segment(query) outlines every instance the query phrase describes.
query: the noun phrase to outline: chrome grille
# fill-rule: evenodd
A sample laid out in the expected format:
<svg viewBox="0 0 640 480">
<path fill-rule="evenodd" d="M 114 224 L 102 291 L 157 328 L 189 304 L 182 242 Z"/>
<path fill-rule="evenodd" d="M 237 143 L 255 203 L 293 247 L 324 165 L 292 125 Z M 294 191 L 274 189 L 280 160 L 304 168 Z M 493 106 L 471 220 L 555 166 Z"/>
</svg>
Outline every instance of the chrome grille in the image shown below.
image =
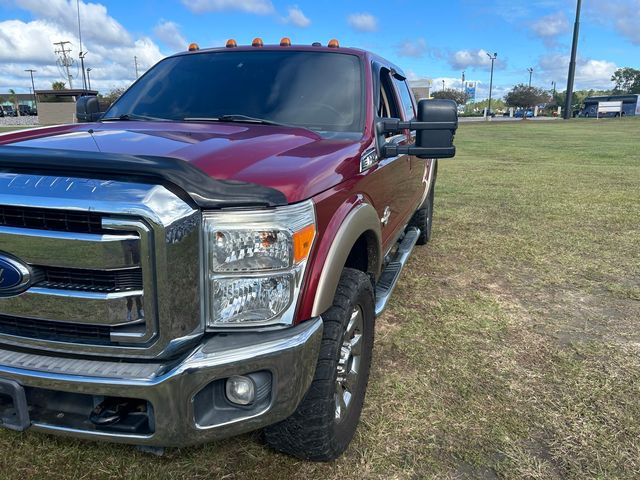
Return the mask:
<svg viewBox="0 0 640 480">
<path fill-rule="evenodd" d="M 23 208 L 22 211 L 37 210 L 37 216 L 22 216 L 18 227 L 0 226 L 0 255 L 7 254 L 26 263 L 31 271 L 31 287 L 22 294 L 0 299 L 0 315 L 7 315 L 0 323 L 0 334 L 42 339 L 50 341 L 73 342 L 74 335 L 78 343 L 92 342 L 98 344 L 136 344 L 148 342 L 156 332 L 154 318 L 144 318 L 154 310 L 145 307 L 145 292 L 154 287 L 150 284 L 144 287 L 143 271 L 145 266 L 151 272 L 149 251 L 150 231 L 141 220 L 109 217 L 93 214 L 84 215 L 52 210 Z M 92 233 L 68 231 L 72 228 L 99 231 L 104 233 Z M 23 227 L 28 223 L 30 227 L 37 226 L 33 218 L 40 219 L 39 226 L 48 226 L 41 229 Z M 101 219 L 99 228 L 90 222 L 95 218 Z M 64 231 L 52 230 L 54 225 L 60 226 Z M 84 223 L 79 222 L 83 218 L 88 220 Z"/>
<path fill-rule="evenodd" d="M 15 206 L 0 206 L 0 225 L 11 227 L 20 227 L 56 231 L 86 233 L 101 233 L 105 231 L 102 228 L 102 219 L 101 215 L 90 212 L 70 212 Z"/>
<path fill-rule="evenodd" d="M 7 291 L 4 297 L 0 286 L 0 344 L 55 352 L 116 357 L 156 358 L 160 355 L 174 355 L 189 342 L 195 342 L 204 329 L 200 301 L 200 271 L 199 267 L 201 214 L 163 186 L 140 183 L 0 172 L 0 257 L 10 258 L 27 266 L 30 272 L 30 282 L 22 293 Z"/>
<path fill-rule="evenodd" d="M 91 344 L 106 345 L 111 343 L 111 330 L 108 326 L 76 324 L 63 322 L 56 322 L 41 320 L 0 315 L 0 332 L 10 335 L 60 342 L 85 343 Z"/>
<path fill-rule="evenodd" d="M 38 287 L 53 289 L 62 289 L 103 292 L 122 292 L 138 290 L 142 290 L 142 269 L 138 267 L 108 271 L 35 266 L 33 269 L 34 277 L 39 278 L 33 284 Z"/>
</svg>

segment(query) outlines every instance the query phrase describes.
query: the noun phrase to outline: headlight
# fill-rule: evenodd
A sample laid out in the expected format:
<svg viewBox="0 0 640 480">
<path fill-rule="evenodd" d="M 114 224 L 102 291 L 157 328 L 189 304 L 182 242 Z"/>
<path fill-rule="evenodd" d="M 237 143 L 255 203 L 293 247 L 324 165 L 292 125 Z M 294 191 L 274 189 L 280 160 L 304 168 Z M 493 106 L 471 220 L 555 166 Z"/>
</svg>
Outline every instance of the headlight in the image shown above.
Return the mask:
<svg viewBox="0 0 640 480">
<path fill-rule="evenodd" d="M 207 286 L 207 327 L 212 328 L 227 328 L 249 326 L 265 326 L 281 324 L 291 324 L 307 261 L 316 234 L 314 206 L 310 200 L 299 204 L 274 209 L 250 211 L 216 211 L 204 213 L 205 243 Z"/>
</svg>

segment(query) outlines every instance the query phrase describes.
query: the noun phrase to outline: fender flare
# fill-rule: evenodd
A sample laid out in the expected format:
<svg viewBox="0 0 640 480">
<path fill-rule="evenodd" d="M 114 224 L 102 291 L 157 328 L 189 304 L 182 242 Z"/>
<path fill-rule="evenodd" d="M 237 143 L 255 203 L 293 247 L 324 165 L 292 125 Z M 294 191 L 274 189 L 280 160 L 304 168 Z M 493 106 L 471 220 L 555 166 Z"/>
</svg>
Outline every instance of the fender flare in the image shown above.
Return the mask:
<svg viewBox="0 0 640 480">
<path fill-rule="evenodd" d="M 382 262 L 381 245 L 381 225 L 377 212 L 373 206 L 367 203 L 361 203 L 352 210 L 344 219 L 334 237 L 324 263 L 317 287 L 311 316 L 316 316 L 321 314 L 331 307 L 343 269 L 352 248 L 362 235 L 370 232 L 374 237 L 376 252 L 372 267 L 373 273 L 376 279 L 380 276 Z"/>
</svg>

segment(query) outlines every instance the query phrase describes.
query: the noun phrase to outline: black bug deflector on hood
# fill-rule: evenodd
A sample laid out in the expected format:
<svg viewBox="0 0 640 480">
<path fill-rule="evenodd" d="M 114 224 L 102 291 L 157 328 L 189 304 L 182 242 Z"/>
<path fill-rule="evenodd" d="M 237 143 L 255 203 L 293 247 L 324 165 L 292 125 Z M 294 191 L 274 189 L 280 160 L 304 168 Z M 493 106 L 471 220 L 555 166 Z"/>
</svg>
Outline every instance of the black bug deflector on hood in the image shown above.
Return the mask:
<svg viewBox="0 0 640 480">
<path fill-rule="evenodd" d="M 162 184 L 185 200 L 189 200 L 200 208 L 213 208 L 254 206 L 273 207 L 287 204 L 287 199 L 283 193 L 275 189 L 251 183 L 213 178 L 200 169 L 183 160 L 175 158 L 155 156 L 118 154 L 11 146 L 0 146 L 0 171 L 33 173 L 43 175 L 67 175 L 71 177 L 80 176 L 99 179 L 123 180 Z"/>
</svg>

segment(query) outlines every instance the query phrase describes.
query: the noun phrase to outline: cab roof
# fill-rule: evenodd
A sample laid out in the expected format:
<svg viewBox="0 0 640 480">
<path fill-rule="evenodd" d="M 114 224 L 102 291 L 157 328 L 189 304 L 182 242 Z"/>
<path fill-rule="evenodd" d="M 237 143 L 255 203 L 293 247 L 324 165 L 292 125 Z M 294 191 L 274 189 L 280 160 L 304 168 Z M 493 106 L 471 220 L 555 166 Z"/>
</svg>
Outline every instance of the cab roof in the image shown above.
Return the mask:
<svg viewBox="0 0 640 480">
<path fill-rule="evenodd" d="M 368 62 L 376 62 L 381 64 L 393 71 L 404 78 L 406 78 L 405 74 L 398 66 L 378 55 L 366 50 L 352 47 L 332 47 L 321 45 L 314 45 L 292 44 L 289 46 L 282 46 L 278 44 L 264 44 L 263 46 L 239 45 L 232 47 L 216 47 L 185 51 L 174 54 L 170 57 L 211 53 L 242 51 L 249 51 L 253 52 L 260 51 L 280 51 L 285 50 L 292 51 L 315 52 L 322 52 L 338 54 L 347 54 L 357 56 Z"/>
</svg>

